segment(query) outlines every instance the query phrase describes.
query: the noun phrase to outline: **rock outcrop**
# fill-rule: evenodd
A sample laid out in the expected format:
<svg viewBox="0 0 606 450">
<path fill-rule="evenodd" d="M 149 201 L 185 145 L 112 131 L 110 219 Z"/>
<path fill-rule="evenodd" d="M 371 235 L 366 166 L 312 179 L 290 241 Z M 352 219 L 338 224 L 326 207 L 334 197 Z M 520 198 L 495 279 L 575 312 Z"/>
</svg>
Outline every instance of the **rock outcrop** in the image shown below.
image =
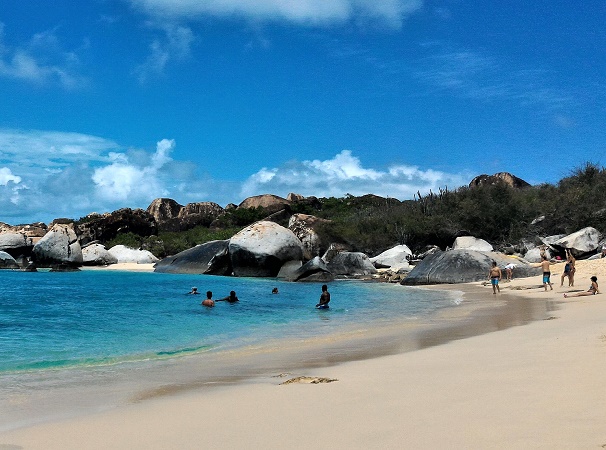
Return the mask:
<svg viewBox="0 0 606 450">
<path fill-rule="evenodd" d="M 329 282 L 334 280 L 334 276 L 329 270 L 325 262 L 318 256 L 316 256 L 311 260 L 285 276 L 285 280 L 290 281 L 302 281 L 325 282 Z"/>
<path fill-rule="evenodd" d="M 269 194 L 262 195 L 254 196 L 244 199 L 246 200 L 242 201 L 238 207 L 239 209 L 250 208 L 256 208 L 261 207 L 265 209 L 268 214 L 272 214 L 289 206 L 291 202 L 281 197 L 275 195 Z"/>
<path fill-rule="evenodd" d="M 54 224 L 51 228 L 33 247 L 32 256 L 37 266 L 48 266 L 56 264 L 62 264 L 74 266 L 78 266 L 82 265 L 83 261 L 81 246 L 75 231 L 73 224 Z"/>
<path fill-rule="evenodd" d="M 108 250 L 109 253 L 118 259 L 118 263 L 126 263 L 149 264 L 155 263 L 160 260 L 150 252 L 146 250 L 142 250 L 130 248 L 123 245 L 116 245 Z"/>
<path fill-rule="evenodd" d="M 8 253 L 3 251 L 0 251 L 0 269 L 19 269 L 19 266 L 15 259 Z"/>
<path fill-rule="evenodd" d="M 299 239 L 302 243 L 304 251 L 304 259 L 310 260 L 321 253 L 321 239 L 319 235 L 316 231 L 316 227 L 329 222 L 328 220 L 316 217 L 312 215 L 300 214 L 293 214 L 289 220 L 288 227 Z"/>
<path fill-rule="evenodd" d="M 0 250 L 9 254 L 14 257 L 17 257 L 21 255 L 30 256 L 34 245 L 32 238 L 27 236 L 25 233 L 13 231 L 0 232 Z"/>
<path fill-rule="evenodd" d="M 146 237 L 153 235 L 157 235 L 158 230 L 156 222 L 153 216 L 149 213 L 141 209 L 122 208 L 111 213 L 101 215 L 97 214 L 87 216 L 87 221 L 77 226 L 77 231 L 80 238 L 80 242 L 84 245 L 92 241 L 107 242 L 115 238 L 118 234 L 131 232 L 137 235 Z"/>
<path fill-rule="evenodd" d="M 245 228 L 231 238 L 229 244 L 229 250 L 234 276 L 275 277 L 284 263 L 288 261 L 303 259 L 303 247 L 300 240 L 295 236 L 293 232 L 273 222 L 265 221 L 260 221 Z"/>
<path fill-rule="evenodd" d="M 502 269 L 510 262 L 516 263 L 515 276 L 520 277 L 540 275 L 540 268 L 532 267 L 521 260 L 498 253 L 490 252 L 482 252 L 471 250 L 452 250 L 447 252 L 442 251 L 429 255 L 415 266 L 402 283 L 406 285 L 449 284 L 462 283 L 486 280 L 493 260 L 497 262 L 498 266 Z"/>
<path fill-rule="evenodd" d="M 83 264 L 90 266 L 100 266 L 114 264 L 118 263 L 118 258 L 110 253 L 102 244 L 95 243 L 82 248 Z"/>
<path fill-rule="evenodd" d="M 163 259 L 154 266 L 154 272 L 171 273 L 200 274 L 223 275 L 231 275 L 232 271 L 229 253 L 229 240 L 217 240 L 207 242 L 181 252 L 175 255 Z"/>
<path fill-rule="evenodd" d="M 490 185 L 504 184 L 510 187 L 515 188 L 524 188 L 532 186 L 528 182 L 511 174 L 507 172 L 500 172 L 493 175 L 488 175 L 484 174 L 477 176 L 470 182 L 469 187 L 474 187 Z"/>
<path fill-rule="evenodd" d="M 147 207 L 146 211 L 151 215 L 152 215 L 157 223 L 158 224 L 177 218 L 183 206 L 174 200 L 169 198 L 157 198 Z"/>
<path fill-rule="evenodd" d="M 328 270 L 335 276 L 348 277 L 357 277 L 375 274 L 377 271 L 366 254 L 359 252 L 340 252 L 331 259 L 327 266 Z"/>
<path fill-rule="evenodd" d="M 402 270 L 406 270 L 410 269 L 409 259 L 412 257 L 412 253 L 409 247 L 402 244 L 391 248 L 370 259 L 370 260 L 376 268 L 390 268 L 395 272 Z"/>
<path fill-rule="evenodd" d="M 461 236 L 456 238 L 453 244 L 453 249 L 460 249 L 473 250 L 483 252 L 489 252 L 493 251 L 493 246 L 486 241 L 482 239 L 476 238 L 472 236 Z"/>
<path fill-rule="evenodd" d="M 574 256 L 582 256 L 591 253 L 593 253 L 598 249 L 601 236 L 598 230 L 592 227 L 586 227 L 574 233 L 565 236 L 551 243 L 551 246 L 561 250 L 569 249 Z"/>
</svg>

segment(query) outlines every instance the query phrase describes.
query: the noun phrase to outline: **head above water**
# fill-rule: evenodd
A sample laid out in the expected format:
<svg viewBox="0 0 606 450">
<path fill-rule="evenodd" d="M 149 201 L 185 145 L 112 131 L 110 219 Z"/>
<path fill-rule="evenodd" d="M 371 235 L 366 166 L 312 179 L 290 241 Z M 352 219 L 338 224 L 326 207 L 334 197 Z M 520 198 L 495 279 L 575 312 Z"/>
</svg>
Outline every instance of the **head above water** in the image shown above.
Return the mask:
<svg viewBox="0 0 606 450">
<path fill-rule="evenodd" d="M 207 295 L 207 299 L 211 299 L 212 297 L 212 291 L 207 291 L 206 294 Z"/>
<path fill-rule="evenodd" d="M 324 285 L 323 284 L 321 288 L 322 290 L 323 291 L 327 291 L 327 285 L 325 284 Z"/>
</svg>

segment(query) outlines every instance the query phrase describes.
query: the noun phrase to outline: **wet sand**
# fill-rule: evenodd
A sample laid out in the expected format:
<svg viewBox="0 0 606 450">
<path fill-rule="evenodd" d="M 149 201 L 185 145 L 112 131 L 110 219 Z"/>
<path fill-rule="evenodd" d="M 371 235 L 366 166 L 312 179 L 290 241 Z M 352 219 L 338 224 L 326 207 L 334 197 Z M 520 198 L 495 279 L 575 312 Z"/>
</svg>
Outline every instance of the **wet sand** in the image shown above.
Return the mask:
<svg viewBox="0 0 606 450">
<path fill-rule="evenodd" d="M 293 344 L 282 353 L 260 351 L 249 356 L 256 362 L 252 366 L 238 358 L 228 373 L 213 379 L 200 376 L 174 383 L 169 376 L 164 382 L 137 389 L 134 400 L 112 409 L 0 433 L 0 447 L 13 444 L 14 448 L 203 448 L 312 448 L 599 448 L 606 443 L 606 390 L 602 387 L 606 366 L 606 295 L 564 299 L 562 294 L 576 289 L 566 287 L 544 292 L 539 277 L 502 283 L 503 294 L 493 296 L 491 287 L 475 283 L 445 288 L 465 291 L 464 307 L 444 310 L 428 328 L 411 326 L 402 330 L 366 330 L 360 334 Z M 600 261 L 590 265 L 578 264 L 577 285 L 606 268 Z M 320 377 L 339 380 L 325 384 L 295 383 L 283 386 L 279 383 L 299 376 Z M 177 363 L 181 369 L 196 371 L 194 359 L 185 359 Z M 551 271 L 558 277 L 559 264 Z"/>
</svg>

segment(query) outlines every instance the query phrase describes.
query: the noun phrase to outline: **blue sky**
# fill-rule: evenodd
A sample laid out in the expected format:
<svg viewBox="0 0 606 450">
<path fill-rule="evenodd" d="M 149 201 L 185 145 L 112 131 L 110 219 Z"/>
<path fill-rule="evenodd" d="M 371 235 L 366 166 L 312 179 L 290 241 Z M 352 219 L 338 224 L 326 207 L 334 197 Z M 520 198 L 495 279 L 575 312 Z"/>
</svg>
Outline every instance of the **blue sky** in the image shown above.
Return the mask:
<svg viewBox="0 0 606 450">
<path fill-rule="evenodd" d="M 125 207 L 146 208 L 154 198 L 169 197 L 183 203 L 212 200 L 224 206 L 258 194 L 334 196 L 372 194 L 408 199 L 417 191 L 465 185 L 477 174 L 508 171 L 532 183 L 555 182 L 586 162 L 606 163 L 606 1 L 590 0 L 576 3 L 558 0 L 491 2 L 456 0 L 126 0 L 53 1 L 23 0 L 4 2 L 0 10 L 0 221 L 12 224 L 81 216 Z"/>
</svg>

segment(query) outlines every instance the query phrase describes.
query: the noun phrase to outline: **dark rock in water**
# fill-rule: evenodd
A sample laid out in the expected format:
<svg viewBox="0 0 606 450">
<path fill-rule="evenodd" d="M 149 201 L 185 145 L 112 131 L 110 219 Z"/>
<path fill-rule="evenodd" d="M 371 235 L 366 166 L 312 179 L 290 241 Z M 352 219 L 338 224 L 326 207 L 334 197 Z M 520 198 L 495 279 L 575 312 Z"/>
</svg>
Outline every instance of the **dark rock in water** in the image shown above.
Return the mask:
<svg viewBox="0 0 606 450">
<path fill-rule="evenodd" d="M 74 265 L 62 263 L 60 264 L 55 264 L 51 266 L 50 272 L 75 272 L 80 271 L 80 269 Z"/>
<path fill-rule="evenodd" d="M 518 259 L 494 252 L 481 252 L 470 250 L 453 250 L 445 252 L 441 251 L 429 255 L 415 266 L 414 268 L 402 282 L 402 284 L 409 285 L 444 284 L 452 284 L 488 280 L 488 272 L 494 260 L 502 270 L 509 263 L 515 263 L 514 277 L 525 277 L 539 275 L 541 268 L 533 267 Z"/>
<path fill-rule="evenodd" d="M 284 278 L 288 281 L 321 281 L 326 282 L 334 280 L 334 276 L 329 270 L 326 264 L 320 257 L 317 256 L 306 263 L 293 272 L 289 274 Z"/>
<path fill-rule="evenodd" d="M 218 275 L 231 275 L 232 269 L 228 250 L 229 246 L 229 240 L 216 240 L 202 244 L 179 253 L 176 255 L 165 258 L 154 265 L 154 272 L 169 273 L 205 274 Z"/>
<path fill-rule="evenodd" d="M 366 254 L 359 252 L 342 252 L 335 255 L 327 265 L 328 271 L 337 276 L 365 276 L 378 272 Z"/>
<path fill-rule="evenodd" d="M 16 261 L 9 253 L 2 251 L 0 251 L 0 269 L 16 269 L 20 268 Z"/>
<path fill-rule="evenodd" d="M 38 271 L 36 265 L 33 263 L 29 263 L 26 267 L 22 269 L 22 271 L 27 272 L 36 272 Z"/>
</svg>

